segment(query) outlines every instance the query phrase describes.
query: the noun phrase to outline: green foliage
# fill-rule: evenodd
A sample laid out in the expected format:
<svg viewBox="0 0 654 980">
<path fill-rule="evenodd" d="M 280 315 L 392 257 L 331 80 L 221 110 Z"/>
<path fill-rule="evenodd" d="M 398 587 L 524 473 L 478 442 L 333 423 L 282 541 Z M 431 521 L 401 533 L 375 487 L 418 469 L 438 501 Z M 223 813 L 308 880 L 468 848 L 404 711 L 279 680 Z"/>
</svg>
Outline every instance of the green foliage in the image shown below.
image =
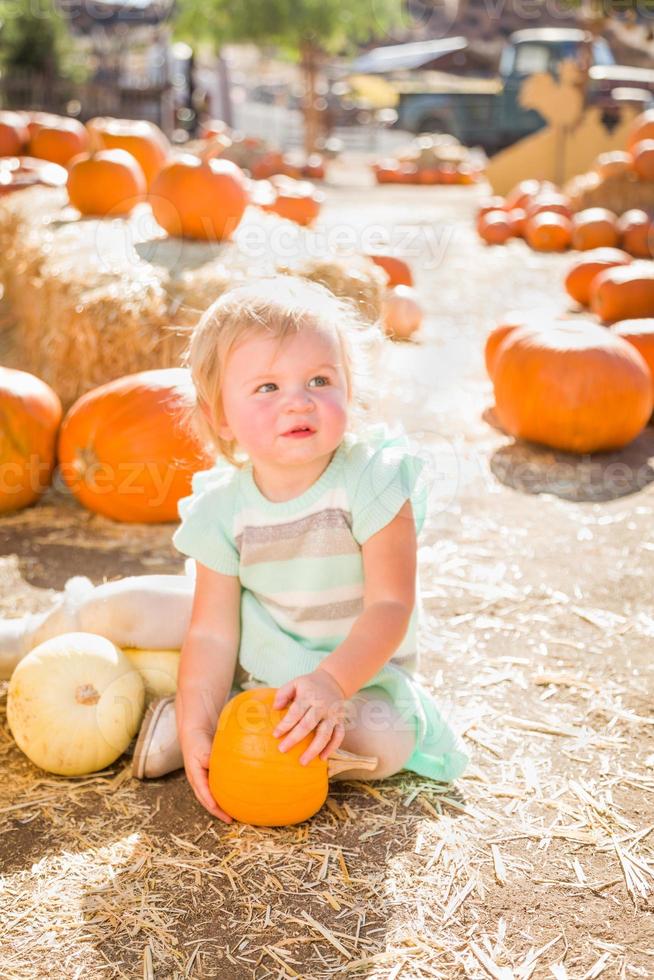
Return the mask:
<svg viewBox="0 0 654 980">
<path fill-rule="evenodd" d="M 402 0 L 236 0 L 179 0 L 177 29 L 181 35 L 193 40 L 210 39 L 217 43 L 250 41 L 262 44 L 278 46 L 296 51 L 308 43 L 324 51 L 333 52 L 343 51 L 352 43 L 380 36 L 401 21 L 402 14 Z"/>
<path fill-rule="evenodd" d="M 0 0 L 0 64 L 5 70 L 20 69 L 53 77 L 73 77 L 75 73 L 72 57 L 72 43 L 65 20 L 54 5 L 53 0 L 32 0 L 28 2 L 18 3 L 13 0 Z"/>
</svg>

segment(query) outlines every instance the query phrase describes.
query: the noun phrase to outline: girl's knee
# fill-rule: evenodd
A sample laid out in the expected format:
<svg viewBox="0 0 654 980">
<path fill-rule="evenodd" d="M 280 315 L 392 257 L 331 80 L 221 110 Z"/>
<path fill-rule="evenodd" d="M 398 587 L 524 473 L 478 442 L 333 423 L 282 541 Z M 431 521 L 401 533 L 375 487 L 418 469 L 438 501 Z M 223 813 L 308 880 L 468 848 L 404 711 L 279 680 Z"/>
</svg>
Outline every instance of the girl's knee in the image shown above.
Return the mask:
<svg viewBox="0 0 654 980">
<path fill-rule="evenodd" d="M 388 698 L 359 695 L 347 704 L 349 709 L 345 721 L 345 736 L 342 743 L 343 750 L 359 755 L 378 757 L 376 770 L 349 770 L 334 778 L 351 779 L 384 779 L 402 770 L 416 747 L 415 725 L 412 719 L 404 719 Z"/>
</svg>

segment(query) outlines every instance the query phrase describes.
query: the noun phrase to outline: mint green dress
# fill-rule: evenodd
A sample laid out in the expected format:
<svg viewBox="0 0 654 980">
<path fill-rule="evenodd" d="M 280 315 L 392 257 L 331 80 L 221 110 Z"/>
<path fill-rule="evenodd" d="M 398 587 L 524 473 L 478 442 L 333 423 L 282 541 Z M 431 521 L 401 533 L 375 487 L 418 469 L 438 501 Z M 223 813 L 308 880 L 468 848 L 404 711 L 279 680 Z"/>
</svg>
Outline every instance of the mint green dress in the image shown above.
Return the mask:
<svg viewBox="0 0 654 980">
<path fill-rule="evenodd" d="M 318 480 L 301 495 L 285 502 L 271 502 L 258 490 L 250 463 L 239 469 L 223 461 L 193 477 L 192 494 L 179 502 L 181 522 L 172 540 L 180 552 L 223 574 L 239 576 L 241 584 L 241 637 L 237 678 L 249 675 L 252 682 L 278 687 L 317 668 L 323 658 L 344 640 L 363 609 L 363 566 L 361 549 L 366 540 L 390 522 L 407 500 L 411 501 L 418 535 L 424 525 L 430 486 L 430 458 L 412 451 L 405 433 L 398 427 L 392 432 L 382 423 L 370 426 L 362 437 L 348 432 Z M 468 760 L 462 744 L 442 714 L 432 694 L 418 680 L 417 632 L 420 624 L 421 605 L 417 581 L 417 600 L 405 637 L 393 656 L 363 688 L 378 688 L 394 703 L 403 722 L 412 726 L 416 736 L 416 748 L 404 768 L 441 782 L 449 782 L 462 773 Z"/>
</svg>

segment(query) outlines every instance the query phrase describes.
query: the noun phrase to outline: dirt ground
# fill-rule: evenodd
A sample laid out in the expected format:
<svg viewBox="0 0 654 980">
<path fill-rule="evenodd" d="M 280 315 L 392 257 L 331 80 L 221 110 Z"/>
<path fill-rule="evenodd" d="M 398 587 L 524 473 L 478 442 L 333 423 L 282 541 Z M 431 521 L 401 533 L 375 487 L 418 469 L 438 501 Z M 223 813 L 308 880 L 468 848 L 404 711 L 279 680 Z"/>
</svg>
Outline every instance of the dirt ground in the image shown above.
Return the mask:
<svg viewBox="0 0 654 980">
<path fill-rule="evenodd" d="M 181 772 L 144 784 L 131 779 L 127 757 L 102 774 L 75 780 L 50 777 L 33 768 L 12 743 L 3 714 L 0 742 L 5 784 L 0 800 L 2 976 L 14 978 L 156 977 L 279 978 L 369 977 L 374 978 L 621 978 L 654 976 L 654 605 L 654 431 L 651 427 L 624 453 L 577 459 L 515 444 L 483 419 L 492 399 L 481 361 L 484 333 L 509 308 L 566 310 L 561 276 L 570 258 L 532 254 L 520 243 L 488 250 L 477 241 L 471 224 L 479 189 L 443 188 L 347 186 L 330 187 L 322 224 L 327 245 L 341 235 L 365 247 L 376 229 L 391 229 L 390 244 L 410 257 L 427 317 L 416 343 L 392 346 L 379 373 L 380 413 L 390 421 L 398 419 L 434 462 L 430 517 L 421 538 L 420 574 L 426 610 L 421 642 L 423 678 L 464 737 L 472 758 L 468 771 L 452 788 L 404 773 L 382 783 L 334 783 L 328 806 L 303 826 L 269 831 L 215 822 L 197 804 Z M 37 506 L 0 523 L 0 607 L 6 616 L 45 607 L 70 576 L 84 573 L 97 582 L 127 574 L 182 570 L 170 541 L 171 527 L 117 526 L 86 513 L 58 490 Z"/>
</svg>

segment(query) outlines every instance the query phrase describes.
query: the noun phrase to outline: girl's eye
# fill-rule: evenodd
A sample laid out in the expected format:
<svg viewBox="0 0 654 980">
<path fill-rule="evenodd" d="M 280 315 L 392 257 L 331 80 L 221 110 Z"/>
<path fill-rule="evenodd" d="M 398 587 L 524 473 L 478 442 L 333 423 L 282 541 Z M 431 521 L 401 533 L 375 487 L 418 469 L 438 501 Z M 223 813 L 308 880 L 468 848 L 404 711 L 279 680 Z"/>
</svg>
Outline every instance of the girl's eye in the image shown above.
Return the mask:
<svg viewBox="0 0 654 980">
<path fill-rule="evenodd" d="M 329 379 L 324 376 L 317 376 L 311 380 L 319 380 L 323 382 L 325 383 L 323 384 L 329 384 Z M 321 387 L 325 385 L 321 384 L 320 387 Z"/>
<path fill-rule="evenodd" d="M 322 383 L 317 386 L 322 387 L 329 384 L 329 379 L 324 376 L 316 376 L 312 378 L 310 383 L 314 381 L 319 381 Z M 259 392 L 269 387 L 277 387 L 274 382 L 267 382 L 269 383 L 264 383 L 257 388 L 256 391 Z"/>
<path fill-rule="evenodd" d="M 274 382 L 268 382 L 270 383 L 265 383 L 261 385 L 257 388 L 257 392 L 258 392 L 265 388 L 270 386 L 274 386 Z"/>
</svg>

